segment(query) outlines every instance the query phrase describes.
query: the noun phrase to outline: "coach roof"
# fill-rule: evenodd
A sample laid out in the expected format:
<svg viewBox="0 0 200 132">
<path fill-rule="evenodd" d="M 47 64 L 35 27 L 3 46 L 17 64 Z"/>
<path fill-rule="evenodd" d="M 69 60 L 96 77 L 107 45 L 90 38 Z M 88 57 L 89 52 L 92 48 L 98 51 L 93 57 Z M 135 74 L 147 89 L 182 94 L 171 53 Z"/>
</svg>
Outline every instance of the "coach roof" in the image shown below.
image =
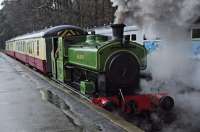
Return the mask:
<svg viewBox="0 0 200 132">
<path fill-rule="evenodd" d="M 86 34 L 88 33 L 79 27 L 70 25 L 59 25 L 61 26 L 57 26 L 45 29 L 38 31 L 37 31 L 30 33 L 25 34 L 11 39 L 8 41 L 12 41 L 26 39 L 30 38 L 45 37 L 53 37 L 58 35 L 58 31 L 59 32 L 63 31 L 67 29 L 71 30 L 69 29 L 75 30 L 79 32 L 84 35 L 85 34 Z"/>
</svg>

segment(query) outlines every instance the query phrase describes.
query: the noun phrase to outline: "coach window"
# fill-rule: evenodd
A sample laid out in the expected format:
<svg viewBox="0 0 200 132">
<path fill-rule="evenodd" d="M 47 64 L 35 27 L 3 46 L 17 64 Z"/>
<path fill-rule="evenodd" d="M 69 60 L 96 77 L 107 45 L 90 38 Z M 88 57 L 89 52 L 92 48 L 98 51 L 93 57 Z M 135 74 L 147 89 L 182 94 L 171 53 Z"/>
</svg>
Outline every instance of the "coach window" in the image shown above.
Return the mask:
<svg viewBox="0 0 200 132">
<path fill-rule="evenodd" d="M 33 44 L 34 43 L 30 42 L 31 46 L 30 44 L 31 50 L 31 55 L 33 52 Z"/>
<path fill-rule="evenodd" d="M 23 53 L 23 40 L 21 43 L 21 50 Z"/>
<path fill-rule="evenodd" d="M 147 40 L 146 35 L 143 35 L 143 40 Z"/>
<path fill-rule="evenodd" d="M 21 42 L 19 42 L 19 51 L 21 51 Z"/>
<path fill-rule="evenodd" d="M 32 43 L 30 41 L 30 54 L 32 54 Z"/>
<path fill-rule="evenodd" d="M 18 51 L 20 51 L 20 42 L 18 42 Z"/>
<path fill-rule="evenodd" d="M 17 51 L 19 51 L 19 46 L 18 42 L 16 42 L 17 46 Z"/>
<path fill-rule="evenodd" d="M 31 53 L 31 44 L 32 43 L 28 42 L 28 49 L 30 55 Z"/>
<path fill-rule="evenodd" d="M 192 38 L 196 39 L 194 38 L 200 38 L 200 28 L 195 28 L 197 29 L 192 29 Z"/>
<path fill-rule="evenodd" d="M 25 41 L 23 41 L 23 47 L 25 53 Z"/>
<path fill-rule="evenodd" d="M 30 53 L 30 49 L 29 42 L 27 42 L 27 52 Z"/>
<path fill-rule="evenodd" d="M 29 46 L 30 50 L 30 54 L 32 54 L 32 45 L 30 41 Z"/>
<path fill-rule="evenodd" d="M 24 44 L 22 40 L 22 50 L 24 53 Z"/>
<path fill-rule="evenodd" d="M 19 51 L 21 51 L 21 44 L 20 46 L 21 43 L 19 41 Z"/>
<path fill-rule="evenodd" d="M 26 44 L 26 52 L 29 53 L 29 46 L 27 41 Z"/>
<path fill-rule="evenodd" d="M 34 54 L 35 53 L 34 46 L 34 41 L 32 41 L 32 53 Z"/>
<path fill-rule="evenodd" d="M 29 49 L 29 54 L 31 54 L 31 43 L 30 42 L 28 43 Z"/>
<path fill-rule="evenodd" d="M 23 52 L 25 52 L 25 41 L 23 41 Z"/>
<path fill-rule="evenodd" d="M 29 52 L 31 55 L 31 42 L 29 42 Z"/>
<path fill-rule="evenodd" d="M 131 36 L 131 40 L 134 41 L 136 41 L 136 34 L 132 34 Z"/>
<path fill-rule="evenodd" d="M 130 40 L 130 35 L 125 35 L 125 40 Z"/>
<path fill-rule="evenodd" d="M 37 40 L 37 56 L 39 56 L 39 40 Z"/>
</svg>

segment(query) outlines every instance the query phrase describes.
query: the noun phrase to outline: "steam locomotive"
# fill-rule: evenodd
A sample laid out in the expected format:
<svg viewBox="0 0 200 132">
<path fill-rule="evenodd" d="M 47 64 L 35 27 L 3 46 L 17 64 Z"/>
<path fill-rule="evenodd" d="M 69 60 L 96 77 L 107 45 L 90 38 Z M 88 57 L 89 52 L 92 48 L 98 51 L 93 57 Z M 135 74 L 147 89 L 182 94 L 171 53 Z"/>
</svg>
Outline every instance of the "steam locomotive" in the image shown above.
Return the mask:
<svg viewBox="0 0 200 132">
<path fill-rule="evenodd" d="M 140 81 L 143 78 L 149 77 L 143 73 L 147 66 L 146 61 L 147 52 L 144 46 L 135 42 L 130 41 L 130 39 L 127 39 L 123 36 L 125 24 L 113 24 L 112 27 L 113 34 L 112 39 L 108 39 L 108 37 L 103 35 L 93 34 L 88 35 L 88 33 L 79 27 L 69 25 L 65 25 L 53 27 L 44 30 L 21 36 L 6 41 L 6 53 L 11 56 L 37 69 L 42 73 L 63 83 L 66 83 L 72 86 L 82 94 L 90 96 L 92 103 L 108 110 L 112 110 L 118 108 L 127 113 L 139 113 L 147 111 L 152 111 L 158 107 L 166 110 L 170 110 L 174 107 L 174 102 L 173 98 L 164 93 L 154 94 L 141 94 Z"/>
</svg>

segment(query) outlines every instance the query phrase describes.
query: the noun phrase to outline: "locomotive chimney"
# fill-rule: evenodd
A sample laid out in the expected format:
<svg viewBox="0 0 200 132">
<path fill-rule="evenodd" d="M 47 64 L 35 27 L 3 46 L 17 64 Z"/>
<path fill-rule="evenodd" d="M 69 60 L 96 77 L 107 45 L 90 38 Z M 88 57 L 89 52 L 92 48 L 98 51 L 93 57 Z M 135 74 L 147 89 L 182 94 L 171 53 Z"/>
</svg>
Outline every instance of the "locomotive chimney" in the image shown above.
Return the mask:
<svg viewBox="0 0 200 132">
<path fill-rule="evenodd" d="M 123 24 L 112 24 L 111 26 L 113 34 L 113 39 L 123 40 L 123 36 L 124 30 L 125 25 Z"/>
<path fill-rule="evenodd" d="M 121 24 L 112 24 L 111 26 L 113 34 L 112 39 L 115 40 L 119 40 L 122 45 L 122 46 L 126 46 L 129 41 L 129 40 L 123 38 L 124 32 L 124 27 L 127 25 Z"/>
</svg>

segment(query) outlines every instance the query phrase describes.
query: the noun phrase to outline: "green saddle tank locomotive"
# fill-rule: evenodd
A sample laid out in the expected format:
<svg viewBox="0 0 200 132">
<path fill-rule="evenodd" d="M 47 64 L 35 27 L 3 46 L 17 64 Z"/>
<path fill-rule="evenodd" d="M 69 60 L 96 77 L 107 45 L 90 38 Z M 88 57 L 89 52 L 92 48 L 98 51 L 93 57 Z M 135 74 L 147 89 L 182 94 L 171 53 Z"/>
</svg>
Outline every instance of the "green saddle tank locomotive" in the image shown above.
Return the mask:
<svg viewBox="0 0 200 132">
<path fill-rule="evenodd" d="M 138 94 L 140 90 L 140 79 L 146 77 L 141 70 L 145 70 L 147 62 L 146 63 L 147 52 L 144 46 L 135 42 L 130 41 L 123 36 L 123 30 L 125 25 L 121 24 L 112 24 L 113 35 L 111 39 L 105 36 L 92 34 L 90 35 L 71 36 L 71 37 L 64 35 L 66 37 L 60 37 L 59 40 L 57 49 L 53 50 L 57 52 L 55 52 L 52 62 L 56 62 L 55 67 L 57 67 L 56 72 L 57 76 L 53 76 L 59 80 L 70 84 L 77 89 L 83 94 L 91 95 L 93 103 L 98 105 L 109 110 L 113 109 L 113 107 L 118 107 L 122 108 L 125 112 L 129 113 L 137 111 L 147 111 L 152 110 L 154 106 L 161 106 L 166 109 L 171 109 L 174 103 L 172 98 L 164 94 L 146 94 L 144 95 Z"/>
</svg>

